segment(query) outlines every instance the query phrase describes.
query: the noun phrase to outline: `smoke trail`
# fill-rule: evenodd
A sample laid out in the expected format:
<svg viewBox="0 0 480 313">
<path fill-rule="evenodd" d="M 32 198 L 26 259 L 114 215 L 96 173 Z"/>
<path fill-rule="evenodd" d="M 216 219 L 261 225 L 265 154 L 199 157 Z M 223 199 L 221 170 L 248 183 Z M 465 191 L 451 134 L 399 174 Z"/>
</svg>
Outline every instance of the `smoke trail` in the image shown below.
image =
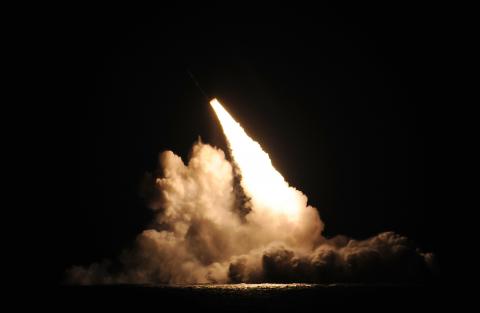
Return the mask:
<svg viewBox="0 0 480 313">
<path fill-rule="evenodd" d="M 229 161 L 221 150 L 199 141 L 193 145 L 191 156 L 187 164 L 171 151 L 161 152 L 157 171 L 145 177 L 144 192 L 148 205 L 155 211 L 155 219 L 150 228 L 139 234 L 132 249 L 124 251 L 119 260 L 119 271 L 108 262 L 96 263 L 86 267 L 74 266 L 67 271 L 68 282 L 79 284 L 106 283 L 168 283 L 172 284 L 193 283 L 272 282 L 401 282 L 421 281 L 429 277 L 433 254 L 420 252 L 408 239 L 392 232 L 385 232 L 366 240 L 358 241 L 343 236 L 327 239 L 322 236 L 323 225 L 317 210 L 307 204 L 307 196 L 287 184 L 283 177 L 273 166 L 268 155 L 257 142 L 251 139 L 241 127 L 215 99 L 210 102 L 217 115 L 227 138 L 233 159 Z"/>
</svg>

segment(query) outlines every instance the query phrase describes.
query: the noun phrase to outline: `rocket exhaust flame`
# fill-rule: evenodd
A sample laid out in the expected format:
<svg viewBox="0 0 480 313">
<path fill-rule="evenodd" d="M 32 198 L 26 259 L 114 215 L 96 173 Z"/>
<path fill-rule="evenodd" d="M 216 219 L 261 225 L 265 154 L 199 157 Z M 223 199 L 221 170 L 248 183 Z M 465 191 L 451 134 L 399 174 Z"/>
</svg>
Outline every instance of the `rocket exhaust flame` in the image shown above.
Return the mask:
<svg viewBox="0 0 480 313">
<path fill-rule="evenodd" d="M 260 210 L 273 210 L 277 213 L 282 213 L 292 220 L 298 219 L 298 208 L 306 205 L 307 199 L 296 190 L 288 185 L 284 178 L 273 166 L 268 154 L 262 150 L 260 144 L 249 137 L 239 123 L 235 121 L 232 117 L 223 107 L 217 99 L 214 99 L 209 102 L 216 114 L 220 122 L 230 147 L 233 158 L 240 169 L 242 176 L 242 186 L 246 192 L 247 196 L 251 197 L 252 206 Z"/>
<path fill-rule="evenodd" d="M 87 267 L 75 266 L 69 269 L 67 275 L 68 282 L 76 284 L 127 283 L 160 283 L 165 284 L 295 282 L 300 283 L 365 282 L 418 282 L 430 277 L 433 254 L 421 252 L 406 238 L 391 232 L 386 232 L 365 240 L 354 240 L 342 235 L 328 239 L 322 236 L 323 224 L 317 210 L 307 204 L 307 197 L 300 191 L 290 186 L 274 167 L 268 155 L 255 140 L 250 137 L 217 100 L 213 99 L 210 103 L 218 118 L 228 142 L 234 164 L 227 160 L 223 151 L 199 141 L 193 145 L 190 159 L 186 163 L 171 151 L 161 152 L 158 167 L 154 174 L 146 174 L 144 185 L 144 198 L 156 215 L 150 227 L 138 235 L 132 249 L 125 250 L 119 259 L 120 269 L 112 267 L 109 262 L 95 263 Z M 235 169 L 239 169 L 241 176 L 240 184 L 248 200 L 246 213 L 235 210 L 239 197 L 235 190 Z"/>
</svg>

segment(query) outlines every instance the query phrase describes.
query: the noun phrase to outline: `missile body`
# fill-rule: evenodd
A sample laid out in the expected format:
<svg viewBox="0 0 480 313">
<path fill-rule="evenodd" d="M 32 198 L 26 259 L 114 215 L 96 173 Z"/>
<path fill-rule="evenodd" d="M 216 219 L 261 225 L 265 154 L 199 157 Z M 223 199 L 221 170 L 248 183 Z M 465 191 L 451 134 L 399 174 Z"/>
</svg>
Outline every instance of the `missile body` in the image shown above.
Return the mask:
<svg viewBox="0 0 480 313">
<path fill-rule="evenodd" d="M 209 102 L 211 98 L 209 97 L 200 85 L 198 81 L 190 70 L 187 69 L 187 71 L 191 79 L 192 79 L 196 86 L 200 91 L 206 100 L 208 102 Z"/>
</svg>

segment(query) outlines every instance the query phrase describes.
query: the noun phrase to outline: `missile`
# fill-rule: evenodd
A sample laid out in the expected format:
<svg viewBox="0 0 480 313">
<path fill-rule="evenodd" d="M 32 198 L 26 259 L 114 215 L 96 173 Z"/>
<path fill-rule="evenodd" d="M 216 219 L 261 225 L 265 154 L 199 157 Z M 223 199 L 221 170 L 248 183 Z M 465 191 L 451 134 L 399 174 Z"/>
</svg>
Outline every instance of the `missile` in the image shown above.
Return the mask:
<svg viewBox="0 0 480 313">
<path fill-rule="evenodd" d="M 201 87 L 198 81 L 193 74 L 189 69 L 187 69 L 187 73 L 188 73 L 190 77 L 193 81 L 196 86 L 200 91 L 208 103 L 209 101 L 210 103 L 210 99 L 211 99 Z"/>
</svg>

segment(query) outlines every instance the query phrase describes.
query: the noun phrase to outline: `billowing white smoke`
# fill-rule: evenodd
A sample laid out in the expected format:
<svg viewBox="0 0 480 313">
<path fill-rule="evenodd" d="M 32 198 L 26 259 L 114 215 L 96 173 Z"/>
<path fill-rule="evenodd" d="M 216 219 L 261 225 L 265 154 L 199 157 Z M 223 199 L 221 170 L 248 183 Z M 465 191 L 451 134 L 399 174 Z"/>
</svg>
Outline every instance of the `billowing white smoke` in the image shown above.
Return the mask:
<svg viewBox="0 0 480 313">
<path fill-rule="evenodd" d="M 147 176 L 145 184 L 148 203 L 155 213 L 155 219 L 150 229 L 143 231 L 137 238 L 133 248 L 124 252 L 119 259 L 119 269 L 114 269 L 110 262 L 96 263 L 86 268 L 75 266 L 68 270 L 68 282 L 80 284 L 115 283 L 160 283 L 181 284 L 204 283 L 259 282 L 387 282 L 414 281 L 424 279 L 432 260 L 433 255 L 421 253 L 405 238 L 390 232 L 383 233 L 364 241 L 356 241 L 343 236 L 327 239 L 322 236 L 323 224 L 316 209 L 307 205 L 307 197 L 299 191 L 289 186 L 271 164 L 270 159 L 257 142 L 253 141 L 219 104 L 212 103 L 228 139 L 234 163 L 227 160 L 223 151 L 201 142 L 195 143 L 187 165 L 171 151 L 161 152 L 157 174 Z M 239 208 L 237 176 L 248 200 Z"/>
</svg>

